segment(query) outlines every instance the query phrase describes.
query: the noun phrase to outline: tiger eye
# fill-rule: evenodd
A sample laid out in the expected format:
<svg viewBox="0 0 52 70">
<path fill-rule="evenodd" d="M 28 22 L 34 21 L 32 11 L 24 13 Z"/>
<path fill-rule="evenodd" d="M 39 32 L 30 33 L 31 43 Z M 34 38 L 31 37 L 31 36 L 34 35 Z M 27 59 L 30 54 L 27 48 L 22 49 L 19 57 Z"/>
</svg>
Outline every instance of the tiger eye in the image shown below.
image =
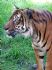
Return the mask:
<svg viewBox="0 0 52 70">
<path fill-rule="evenodd" d="M 23 26 L 22 28 L 21 26 L 22 30 L 24 30 Z"/>
</svg>

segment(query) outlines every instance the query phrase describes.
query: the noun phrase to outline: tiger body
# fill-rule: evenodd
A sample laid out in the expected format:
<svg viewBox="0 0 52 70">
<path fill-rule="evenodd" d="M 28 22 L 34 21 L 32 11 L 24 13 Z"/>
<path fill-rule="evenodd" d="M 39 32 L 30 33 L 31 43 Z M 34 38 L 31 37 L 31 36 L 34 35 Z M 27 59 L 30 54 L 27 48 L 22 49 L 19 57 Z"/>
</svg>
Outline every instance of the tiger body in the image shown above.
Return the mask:
<svg viewBox="0 0 52 70">
<path fill-rule="evenodd" d="M 47 11 L 37 11 L 29 9 L 17 9 L 13 14 L 10 19 L 8 23 L 6 24 L 4 28 L 5 28 L 6 31 L 7 29 L 7 34 L 10 36 L 14 36 L 19 33 L 22 35 L 24 35 L 26 37 L 27 36 L 31 36 L 32 38 L 32 46 L 34 50 L 35 54 L 38 67 L 38 70 L 52 70 L 52 13 L 51 13 Z M 46 65 L 44 65 L 44 57 L 46 53 L 47 56 L 46 61 Z"/>
<path fill-rule="evenodd" d="M 52 44 L 52 14 L 51 17 L 50 14 L 47 12 L 49 14 L 48 17 L 45 13 L 42 13 L 46 15 L 44 16 L 47 16 L 47 18 L 43 17 L 45 18 L 42 18 L 42 21 L 41 22 L 39 18 L 39 21 L 37 20 L 40 24 L 35 24 L 38 32 L 39 33 L 36 39 L 34 37 L 36 35 L 33 35 L 33 43 L 32 45 L 35 51 L 35 54 L 37 59 L 38 67 L 39 67 L 38 70 L 52 70 L 52 51 L 51 53 L 52 47 L 51 48 Z M 43 59 L 46 52 L 47 56 L 45 69 L 44 68 L 44 60 Z M 43 19 L 45 19 L 44 21 Z M 50 18 L 49 17 L 50 15 Z M 41 17 L 40 16 L 40 18 L 41 18 Z M 51 21 L 50 22 L 50 20 L 51 20 Z M 42 22 L 43 22 L 43 23 L 42 24 Z M 43 15 L 42 15 L 42 16 L 43 16 Z"/>
</svg>

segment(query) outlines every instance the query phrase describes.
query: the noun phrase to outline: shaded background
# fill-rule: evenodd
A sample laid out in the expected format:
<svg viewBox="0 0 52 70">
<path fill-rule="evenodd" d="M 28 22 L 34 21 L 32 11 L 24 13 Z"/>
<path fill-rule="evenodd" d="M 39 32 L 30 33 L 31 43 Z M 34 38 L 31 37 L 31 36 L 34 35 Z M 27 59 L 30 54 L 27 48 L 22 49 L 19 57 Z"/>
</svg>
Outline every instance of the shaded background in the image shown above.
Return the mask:
<svg viewBox="0 0 52 70">
<path fill-rule="evenodd" d="M 31 67 L 35 62 L 36 64 L 36 59 L 34 53 L 34 52 L 31 45 L 31 38 L 25 39 L 24 37 L 16 36 L 15 38 L 11 39 L 7 37 L 6 38 L 6 34 L 3 28 L 4 27 L 4 23 L 5 25 L 12 14 L 12 12 L 14 9 L 14 3 L 17 7 L 22 8 L 29 8 L 33 9 L 31 8 L 36 9 L 42 9 L 52 11 L 52 5 L 51 0 L 0 0 L 0 70 L 32 70 Z M 46 58 L 45 56 L 45 60 L 46 62 Z"/>
</svg>

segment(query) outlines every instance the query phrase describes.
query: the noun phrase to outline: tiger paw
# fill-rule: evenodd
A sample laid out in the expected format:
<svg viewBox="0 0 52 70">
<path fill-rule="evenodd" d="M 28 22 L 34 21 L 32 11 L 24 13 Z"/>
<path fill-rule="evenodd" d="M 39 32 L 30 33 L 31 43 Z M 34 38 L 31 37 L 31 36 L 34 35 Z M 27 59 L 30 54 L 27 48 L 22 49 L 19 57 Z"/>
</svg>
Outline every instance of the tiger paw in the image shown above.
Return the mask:
<svg viewBox="0 0 52 70">
<path fill-rule="evenodd" d="M 32 66 L 32 70 L 37 70 L 37 64 L 33 64 Z"/>
<path fill-rule="evenodd" d="M 37 70 L 37 64 L 34 64 L 29 66 L 29 70 Z"/>
</svg>

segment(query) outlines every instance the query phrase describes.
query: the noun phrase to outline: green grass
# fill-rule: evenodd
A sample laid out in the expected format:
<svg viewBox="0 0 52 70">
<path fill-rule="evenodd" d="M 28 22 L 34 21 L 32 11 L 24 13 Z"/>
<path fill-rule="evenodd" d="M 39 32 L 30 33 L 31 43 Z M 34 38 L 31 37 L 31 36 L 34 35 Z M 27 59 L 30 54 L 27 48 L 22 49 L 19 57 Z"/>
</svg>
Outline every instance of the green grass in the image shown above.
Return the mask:
<svg viewBox="0 0 52 70">
<path fill-rule="evenodd" d="M 41 4 L 43 5 L 39 4 L 34 4 L 28 1 L 28 2 L 25 3 L 27 4 L 24 4 L 25 0 L 14 0 L 16 1 L 12 0 L 0 0 L 0 69 L 3 70 L 30 70 L 30 69 L 32 65 L 32 64 L 36 63 L 36 61 L 33 49 L 32 50 L 31 42 L 32 44 L 31 38 L 25 39 L 24 37 L 18 36 L 17 36 L 14 38 L 13 39 L 7 38 L 5 32 L 3 28 L 5 23 L 6 23 L 11 15 L 12 11 L 12 10 L 14 6 L 13 4 L 15 3 L 19 8 L 25 8 L 40 9 L 45 9 L 46 11 L 46 9 L 50 11 L 52 11 L 52 4 L 47 3 L 49 4 Z"/>
<path fill-rule="evenodd" d="M 19 66 L 19 70 L 23 70 L 23 67 L 24 69 L 28 70 L 28 67 L 27 66 L 34 64 L 35 62 L 34 60 L 35 58 L 34 58 L 34 53 L 32 47 L 31 47 L 31 38 L 30 39 L 26 39 L 24 37 L 20 37 L 19 36 L 13 39 L 10 39 L 10 40 L 9 39 L 7 40 L 5 39 L 6 41 L 5 41 L 4 40 L 1 42 L 2 44 L 1 44 L 1 49 L 3 49 L 1 50 L 1 56 L 0 57 L 1 59 L 0 59 L 0 62 L 1 62 L 1 67 L 0 68 L 2 68 L 2 70 L 17 70 L 16 65 L 18 67 Z M 14 69 L 12 69 L 12 66 L 14 67 Z M 23 40 L 21 41 L 21 40 Z M 33 60 L 31 61 L 31 60 Z M 33 57 L 33 58 L 32 57 Z M 8 66 L 9 65 L 9 66 Z M 11 67 L 10 66 L 11 66 Z M 10 68 L 11 68 L 11 69 Z"/>
</svg>

